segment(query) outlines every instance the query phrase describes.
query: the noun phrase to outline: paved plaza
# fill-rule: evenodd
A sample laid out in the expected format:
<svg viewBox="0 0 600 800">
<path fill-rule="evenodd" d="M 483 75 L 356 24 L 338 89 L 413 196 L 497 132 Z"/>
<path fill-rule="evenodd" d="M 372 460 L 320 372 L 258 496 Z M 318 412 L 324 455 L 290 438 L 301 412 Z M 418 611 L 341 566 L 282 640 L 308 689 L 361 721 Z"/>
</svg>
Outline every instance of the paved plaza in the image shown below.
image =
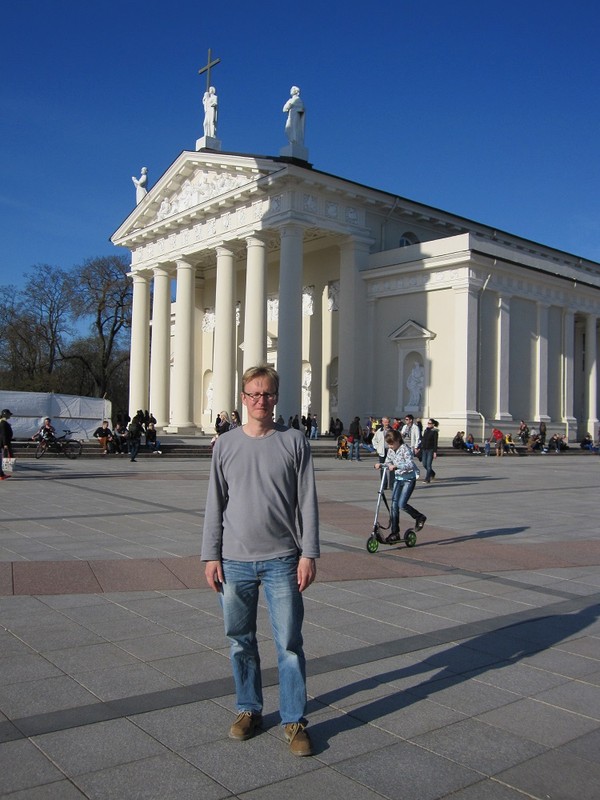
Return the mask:
<svg viewBox="0 0 600 800">
<path fill-rule="evenodd" d="M 378 484 L 372 458 L 356 464 L 323 457 L 315 460 L 322 525 L 322 551 L 317 582 L 306 591 L 305 647 L 308 661 L 309 729 L 316 749 L 313 758 L 293 758 L 279 729 L 276 660 L 266 612 L 261 607 L 260 630 L 266 706 L 263 732 L 245 743 L 226 736 L 234 715 L 233 686 L 217 597 L 204 585 L 199 555 L 209 460 L 147 457 L 132 464 L 125 458 L 21 461 L 13 478 L 0 485 L 0 796 L 20 800 L 188 800 L 312 798 L 367 800 L 523 800 L 599 800 L 600 791 L 600 529 L 597 513 L 600 461 L 596 455 L 549 455 L 530 457 L 447 457 L 436 460 L 437 479 L 429 486 L 419 482 L 411 502 L 429 518 L 415 548 L 385 547 L 370 555 L 364 546 L 372 527 Z"/>
</svg>

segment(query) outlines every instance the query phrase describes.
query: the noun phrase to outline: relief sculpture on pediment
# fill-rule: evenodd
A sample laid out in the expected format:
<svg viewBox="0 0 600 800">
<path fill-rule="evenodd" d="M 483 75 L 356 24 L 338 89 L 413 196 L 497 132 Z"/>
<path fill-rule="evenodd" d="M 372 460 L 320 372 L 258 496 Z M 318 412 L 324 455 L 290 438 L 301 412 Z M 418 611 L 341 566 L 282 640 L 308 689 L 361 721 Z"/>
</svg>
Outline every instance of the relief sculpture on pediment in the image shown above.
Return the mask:
<svg viewBox="0 0 600 800">
<path fill-rule="evenodd" d="M 156 217 L 156 222 L 173 215 L 184 212 L 188 209 L 200 204 L 240 186 L 248 182 L 249 178 L 245 175 L 203 170 L 198 170 L 193 178 L 185 180 L 180 190 L 169 197 L 162 199 Z"/>
</svg>

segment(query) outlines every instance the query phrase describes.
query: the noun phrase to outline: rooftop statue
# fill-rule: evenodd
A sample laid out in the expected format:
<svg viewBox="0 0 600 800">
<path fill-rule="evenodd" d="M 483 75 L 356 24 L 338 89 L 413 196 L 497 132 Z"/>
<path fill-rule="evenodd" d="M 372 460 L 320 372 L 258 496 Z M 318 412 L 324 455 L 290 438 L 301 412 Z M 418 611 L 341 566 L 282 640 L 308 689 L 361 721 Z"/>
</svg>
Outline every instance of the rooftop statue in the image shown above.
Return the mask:
<svg viewBox="0 0 600 800">
<path fill-rule="evenodd" d="M 136 204 L 139 204 L 147 194 L 147 184 L 148 178 L 147 174 L 148 170 L 147 167 L 142 167 L 141 171 L 141 175 L 139 179 L 132 175 L 132 180 L 136 188 Z"/>
<path fill-rule="evenodd" d="M 217 134 L 218 100 L 217 96 L 215 92 L 215 87 L 211 86 L 204 94 L 203 99 L 203 105 L 205 114 L 204 119 L 204 135 L 207 137 L 216 138 Z"/>
<path fill-rule="evenodd" d="M 293 145 L 304 145 L 305 117 L 305 109 L 304 104 L 300 96 L 300 89 L 296 86 L 292 86 L 290 90 L 290 98 L 285 104 L 282 111 L 288 115 L 285 127 L 285 132 L 289 142 Z"/>
</svg>

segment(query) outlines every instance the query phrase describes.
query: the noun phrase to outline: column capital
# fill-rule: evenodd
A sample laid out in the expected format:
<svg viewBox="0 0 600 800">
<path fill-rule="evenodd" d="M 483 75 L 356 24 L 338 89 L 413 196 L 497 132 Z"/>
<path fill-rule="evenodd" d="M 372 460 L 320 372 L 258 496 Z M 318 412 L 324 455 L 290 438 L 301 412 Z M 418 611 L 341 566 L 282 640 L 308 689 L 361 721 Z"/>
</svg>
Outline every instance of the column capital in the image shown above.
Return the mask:
<svg viewBox="0 0 600 800">
<path fill-rule="evenodd" d="M 341 251 L 356 251 L 370 254 L 371 245 L 373 240 L 369 238 L 363 237 L 353 234 L 349 234 L 344 236 L 339 245 Z"/>
<path fill-rule="evenodd" d="M 177 269 L 185 269 L 183 268 L 195 269 L 194 265 L 193 265 L 188 261 L 185 258 L 179 257 L 175 259 L 175 262 Z"/>
<path fill-rule="evenodd" d="M 132 280 L 134 284 L 147 284 L 149 281 L 151 276 L 150 275 L 140 271 L 132 272 L 127 274 Z"/>
<path fill-rule="evenodd" d="M 288 222 L 278 227 L 277 229 L 281 238 L 303 237 L 306 226 L 296 221 Z"/>
<path fill-rule="evenodd" d="M 260 247 L 267 247 L 267 242 L 265 238 L 264 239 L 264 234 L 252 233 L 245 237 L 245 240 L 247 247 L 253 246 Z"/>
<path fill-rule="evenodd" d="M 234 258 L 235 254 L 233 246 L 229 243 L 222 242 L 214 247 L 217 257 L 226 257 L 230 256 Z"/>
</svg>

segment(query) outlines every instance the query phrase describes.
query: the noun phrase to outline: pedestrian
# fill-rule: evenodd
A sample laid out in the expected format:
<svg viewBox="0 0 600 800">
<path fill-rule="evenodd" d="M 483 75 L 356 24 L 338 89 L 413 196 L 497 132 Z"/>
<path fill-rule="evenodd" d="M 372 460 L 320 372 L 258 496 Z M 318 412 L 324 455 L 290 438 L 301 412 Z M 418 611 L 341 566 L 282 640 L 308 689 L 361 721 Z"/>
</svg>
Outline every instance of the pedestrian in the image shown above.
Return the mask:
<svg viewBox="0 0 600 800">
<path fill-rule="evenodd" d="M 404 425 L 401 429 L 401 432 L 403 439 L 411 449 L 414 456 L 420 457 L 421 437 L 421 432 L 412 414 L 407 414 L 404 419 Z"/>
<path fill-rule="evenodd" d="M 429 483 L 435 478 L 436 473 L 433 469 L 433 460 L 437 458 L 438 438 L 438 429 L 439 422 L 431 417 L 427 422 L 421 440 L 421 458 L 423 466 L 426 471 L 424 482 Z"/>
<path fill-rule="evenodd" d="M 8 479 L 12 476 L 4 472 L 2 464 L 3 457 L 12 458 L 13 456 L 12 446 L 13 434 L 12 427 L 8 421 L 12 416 L 12 412 L 8 409 L 3 409 L 0 414 L 0 480 Z"/>
<path fill-rule="evenodd" d="M 143 426 L 142 419 L 137 414 L 130 423 L 128 428 L 129 436 L 129 448 L 130 462 L 135 462 L 140 447 L 142 432 L 143 434 Z"/>
<path fill-rule="evenodd" d="M 358 462 L 362 460 L 360 456 L 360 447 L 362 436 L 362 429 L 359 415 L 355 416 L 350 424 L 348 434 L 348 440 L 350 444 L 350 461 L 356 460 Z"/>
<path fill-rule="evenodd" d="M 250 739 L 262 723 L 263 699 L 256 629 L 259 589 L 262 583 L 271 621 L 278 662 L 281 725 L 292 755 L 311 756 L 312 748 L 306 729 L 305 717 L 307 698 L 305 660 L 302 635 L 303 609 L 302 592 L 314 581 L 316 573 L 315 559 L 319 557 L 318 511 L 314 472 L 310 447 L 303 432 L 277 424 L 273 419 L 273 410 L 278 398 L 279 376 L 271 366 L 250 367 L 242 377 L 241 403 L 246 407 L 247 422 L 216 442 L 213 452 L 206 506 L 201 558 L 205 563 L 205 577 L 210 588 L 219 593 L 223 613 L 225 632 L 231 643 L 230 653 L 236 692 L 237 717 L 230 728 L 229 737 L 239 740 Z"/>
<path fill-rule="evenodd" d="M 388 448 L 385 436 L 391 429 L 389 417 L 383 416 L 379 425 L 373 436 L 372 442 L 378 457 L 378 462 L 381 466 L 386 460 Z M 384 488 L 393 489 L 393 476 L 388 475 L 388 480 Z"/>
<path fill-rule="evenodd" d="M 502 431 L 494 427 L 489 441 L 495 446 L 496 454 L 497 457 L 502 457 L 504 454 L 504 435 Z"/>
</svg>

